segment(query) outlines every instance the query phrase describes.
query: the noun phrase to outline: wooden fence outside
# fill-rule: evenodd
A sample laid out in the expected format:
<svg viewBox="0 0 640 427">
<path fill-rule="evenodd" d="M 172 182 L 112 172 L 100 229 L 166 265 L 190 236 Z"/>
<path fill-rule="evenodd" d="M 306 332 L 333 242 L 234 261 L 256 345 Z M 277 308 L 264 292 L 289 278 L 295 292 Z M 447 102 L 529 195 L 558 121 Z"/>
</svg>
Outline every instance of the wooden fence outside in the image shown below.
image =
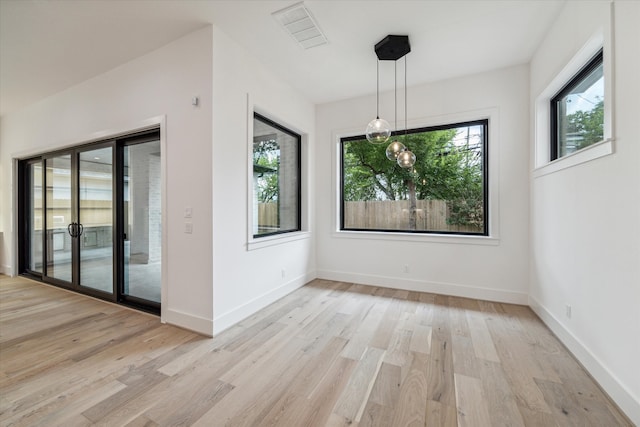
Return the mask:
<svg viewBox="0 0 640 427">
<path fill-rule="evenodd" d="M 278 203 L 258 203 L 258 221 L 259 227 L 279 227 L 278 218 Z"/>
<path fill-rule="evenodd" d="M 408 230 L 409 220 L 409 200 L 399 200 L 397 201 L 357 201 L 345 202 L 344 227 L 348 229 L 396 230 Z M 416 230 L 421 231 L 425 230 L 434 231 L 482 233 L 482 229 L 474 226 L 466 225 L 455 225 L 447 224 L 448 212 L 447 202 L 443 200 L 417 200 L 416 207 Z M 258 210 L 259 226 L 264 227 L 278 227 L 278 203 L 258 203 Z"/>
<path fill-rule="evenodd" d="M 348 229 L 409 230 L 409 200 L 399 200 L 397 201 L 361 201 L 345 202 L 344 217 L 344 227 Z M 416 200 L 416 230 L 420 231 L 427 230 L 432 231 L 481 233 L 483 229 L 468 225 L 453 225 L 446 223 L 449 214 L 446 200 Z"/>
</svg>

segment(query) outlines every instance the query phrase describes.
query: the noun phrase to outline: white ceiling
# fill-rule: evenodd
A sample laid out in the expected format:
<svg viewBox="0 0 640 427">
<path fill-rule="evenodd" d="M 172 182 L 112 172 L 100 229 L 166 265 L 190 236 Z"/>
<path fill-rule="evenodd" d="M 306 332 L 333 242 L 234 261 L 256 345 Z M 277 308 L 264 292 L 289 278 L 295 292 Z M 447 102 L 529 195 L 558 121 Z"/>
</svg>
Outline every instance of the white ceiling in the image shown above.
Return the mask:
<svg viewBox="0 0 640 427">
<path fill-rule="evenodd" d="M 409 35 L 412 51 L 407 57 L 409 86 L 528 62 L 566 0 L 501 0 L 497 1 L 427 0 L 305 0 L 305 4 L 328 39 L 328 44 L 304 51 L 278 24 L 271 14 L 298 1 L 244 0 L 0 0 L 0 114 L 5 114 L 35 102 L 118 66 L 212 22 L 315 104 L 375 93 L 376 78 L 374 45 L 388 34 Z M 381 90 L 393 88 L 393 77 L 387 79 L 381 78 Z M 381 63 L 381 77 L 387 65 L 393 67 L 392 62 Z"/>
</svg>

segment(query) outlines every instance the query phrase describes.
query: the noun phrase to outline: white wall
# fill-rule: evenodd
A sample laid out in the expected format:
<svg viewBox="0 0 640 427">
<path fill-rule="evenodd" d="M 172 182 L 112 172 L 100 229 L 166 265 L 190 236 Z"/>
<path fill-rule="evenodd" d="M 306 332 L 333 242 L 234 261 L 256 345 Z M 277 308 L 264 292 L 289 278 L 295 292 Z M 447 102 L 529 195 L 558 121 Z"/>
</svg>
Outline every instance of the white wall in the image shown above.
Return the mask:
<svg viewBox="0 0 640 427">
<path fill-rule="evenodd" d="M 14 217 L 12 195 L 14 184 L 12 173 L 12 159 L 89 141 L 98 137 L 133 129 L 151 117 L 166 116 L 166 151 L 162 155 L 166 161 L 166 198 L 168 208 L 163 218 L 166 228 L 164 260 L 167 274 L 163 298 L 163 320 L 208 334 L 212 334 L 212 173 L 211 169 L 212 147 L 212 28 L 208 27 L 181 38 L 164 47 L 22 110 L 3 117 L 0 123 L 0 155 L 2 191 L 2 222 L 0 228 L 4 233 L 0 263 L 7 274 L 15 274 L 14 232 L 18 219 Z M 193 234 L 183 234 L 183 210 L 187 205 L 193 208 Z M 200 107 L 191 106 L 191 98 L 200 95 Z"/>
<path fill-rule="evenodd" d="M 375 97 L 366 97 L 322 105 L 317 108 L 317 148 L 316 153 L 318 268 L 318 276 L 329 279 L 353 281 L 361 283 L 511 302 L 526 303 L 528 258 L 528 144 L 529 113 L 528 104 L 528 67 L 524 65 L 466 77 L 408 88 L 409 127 L 483 118 L 488 110 L 491 114 L 490 124 L 489 173 L 494 207 L 489 214 L 492 219 L 492 238 L 425 237 L 411 236 L 403 240 L 369 234 L 359 238 L 352 233 L 336 232 L 337 157 L 335 153 L 339 135 L 362 135 L 375 110 Z M 393 118 L 393 93 L 381 94 L 381 117 Z M 405 264 L 409 265 L 409 273 L 403 273 Z M 409 66 L 408 73 L 420 73 Z"/>
<path fill-rule="evenodd" d="M 640 425 L 640 280 L 640 133 L 638 127 L 640 116 L 640 28 L 640 2 L 615 1 L 613 34 L 614 52 L 604 52 L 605 56 L 614 54 L 614 118 L 613 131 L 615 152 L 611 155 L 546 175 L 531 174 L 531 235 L 530 290 L 531 305 L 635 423 Z M 610 2 L 568 2 L 531 62 L 530 96 L 535 99 L 598 29 L 609 27 Z M 565 315 L 565 304 L 572 307 L 571 318 Z"/>
<path fill-rule="evenodd" d="M 214 314 L 214 333 L 219 332 L 309 281 L 315 278 L 315 241 L 312 231 L 298 234 L 299 239 L 291 241 L 290 236 L 277 240 L 278 244 L 248 250 L 248 216 L 253 199 L 247 194 L 252 175 L 249 165 L 249 138 L 252 133 L 252 116 L 254 107 L 264 115 L 303 135 L 303 223 L 313 227 L 313 162 L 305 162 L 314 157 L 315 107 L 276 76 L 271 74 L 236 43 L 222 32 L 214 28 L 213 85 L 214 108 L 213 113 L 213 177 L 214 187 L 213 216 Z"/>
<path fill-rule="evenodd" d="M 16 221 L 12 214 L 12 160 L 91 140 L 133 128 L 151 117 L 166 116 L 166 158 L 167 208 L 164 220 L 167 226 L 165 263 L 167 267 L 166 290 L 163 300 L 163 320 L 210 335 L 221 331 L 315 277 L 315 242 L 313 236 L 313 161 L 313 144 L 315 129 L 315 107 L 276 76 L 269 73 L 239 46 L 216 28 L 208 27 L 176 41 L 160 49 L 25 109 L 2 118 L 0 138 L 1 169 L 3 187 L 0 231 L 4 231 L 0 264 L 7 274 L 14 274 L 13 233 Z M 248 250 L 248 212 L 249 164 L 248 121 L 254 105 L 262 113 L 303 135 L 303 222 L 306 232 L 272 242 L 270 246 Z M 192 207 L 193 234 L 183 233 L 185 207 Z M 191 106 L 192 96 L 200 96 L 200 106 Z"/>
</svg>

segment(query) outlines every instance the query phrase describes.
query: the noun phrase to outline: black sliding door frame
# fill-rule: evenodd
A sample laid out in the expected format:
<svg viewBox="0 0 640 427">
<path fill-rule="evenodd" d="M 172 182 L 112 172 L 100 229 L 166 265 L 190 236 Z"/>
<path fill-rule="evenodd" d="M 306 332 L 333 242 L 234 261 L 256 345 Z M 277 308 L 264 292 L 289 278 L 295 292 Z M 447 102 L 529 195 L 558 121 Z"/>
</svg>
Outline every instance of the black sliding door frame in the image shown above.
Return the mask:
<svg viewBox="0 0 640 427">
<path fill-rule="evenodd" d="M 124 190 L 124 149 L 129 146 L 152 141 L 160 140 L 160 130 L 156 128 L 138 133 L 46 153 L 19 161 L 18 166 L 18 262 L 19 274 L 56 286 L 109 301 L 129 306 L 151 313 L 160 314 L 161 303 L 129 295 L 124 292 L 125 273 Z M 82 284 L 81 260 L 83 248 L 80 239 L 82 238 L 80 180 L 80 157 L 82 153 L 102 148 L 111 148 L 111 185 L 112 209 L 111 216 L 112 276 L 111 291 L 107 292 Z M 47 262 L 53 254 L 53 244 L 49 245 L 47 233 L 49 228 L 47 210 L 49 209 L 47 197 L 48 186 L 53 191 L 52 183 L 47 180 L 47 161 L 64 155 L 70 155 L 70 197 L 71 215 L 67 232 L 76 237 L 71 237 L 71 280 L 67 281 L 52 276 Z M 32 253 L 34 202 L 31 196 L 31 190 L 36 187 L 30 172 L 34 166 L 39 164 L 42 171 L 39 184 L 42 190 L 42 254 L 41 252 L 42 271 L 31 269 Z"/>
<path fill-rule="evenodd" d="M 28 159 L 29 160 L 20 161 L 18 179 L 18 191 L 19 195 L 18 212 L 18 218 L 22 219 L 17 231 L 19 244 L 18 257 L 19 271 L 39 280 L 42 280 L 46 267 L 45 257 L 44 253 L 46 244 L 45 203 L 46 194 L 45 179 L 44 159 L 40 157 Z M 40 184 L 42 202 L 41 241 L 42 255 L 40 260 L 42 263 L 40 272 L 31 268 L 31 254 L 33 238 L 32 234 L 31 225 L 34 220 L 32 213 L 34 209 L 34 202 L 31 197 L 31 189 L 36 187 L 32 177 L 29 173 L 31 166 L 40 164 L 41 171 Z"/>
<path fill-rule="evenodd" d="M 118 255 L 117 248 L 117 229 L 116 224 L 118 213 L 116 203 L 118 196 L 117 190 L 116 175 L 117 168 L 116 161 L 116 157 L 117 149 L 116 140 L 111 140 L 100 143 L 93 144 L 77 149 L 74 155 L 74 159 L 76 162 L 76 169 L 73 169 L 72 175 L 74 179 L 76 189 L 73 194 L 74 194 L 75 203 L 74 212 L 76 216 L 76 222 L 82 226 L 81 207 L 81 196 L 80 192 L 81 186 L 81 170 L 80 157 L 82 153 L 103 148 L 111 148 L 111 178 L 112 212 L 111 216 L 112 232 L 111 244 L 112 250 L 112 285 L 111 292 L 106 292 L 83 285 L 83 279 L 81 270 L 83 245 L 81 245 L 81 239 L 87 238 L 81 235 L 76 238 L 76 245 L 77 258 L 74 258 L 74 267 L 77 280 L 77 286 L 81 288 L 84 293 L 115 302 L 119 299 L 113 284 L 117 276 Z"/>
<path fill-rule="evenodd" d="M 51 207 L 49 207 L 48 195 L 49 187 L 54 193 L 53 182 L 48 182 L 47 177 L 48 162 L 66 155 L 70 156 L 70 217 L 67 226 L 77 223 L 78 210 L 77 200 L 74 196 L 78 190 L 77 180 L 73 178 L 77 165 L 77 156 L 72 148 L 63 150 L 47 153 L 41 157 L 42 161 L 42 165 L 43 185 L 42 189 L 43 195 L 42 208 L 43 252 L 42 250 L 43 264 L 42 281 L 46 283 L 51 284 L 76 291 L 79 291 L 76 284 L 79 278 L 79 270 L 77 270 L 77 258 L 79 255 L 77 238 L 71 238 L 71 279 L 67 281 L 57 278 L 52 275 L 52 269 L 50 263 L 54 256 L 54 240 L 53 233 L 48 230 L 54 225 L 49 223 L 48 212 Z M 51 232 L 51 239 L 48 238 Z"/>
<path fill-rule="evenodd" d="M 125 242 L 132 237 L 126 235 L 125 227 L 124 200 L 125 202 L 124 191 L 125 164 L 124 153 L 125 149 L 132 146 L 138 145 L 160 140 L 160 133 L 157 129 L 155 132 L 148 132 L 132 135 L 119 139 L 117 154 L 118 158 L 117 163 L 118 168 L 117 173 L 118 185 L 117 210 L 123 214 L 118 216 L 118 230 L 120 230 L 118 241 L 118 248 L 119 258 L 117 275 L 118 291 L 118 300 L 123 303 L 141 310 L 148 311 L 159 314 L 161 309 L 161 303 L 141 298 L 130 294 L 125 290 L 126 274 L 125 267 L 126 263 Z"/>
</svg>

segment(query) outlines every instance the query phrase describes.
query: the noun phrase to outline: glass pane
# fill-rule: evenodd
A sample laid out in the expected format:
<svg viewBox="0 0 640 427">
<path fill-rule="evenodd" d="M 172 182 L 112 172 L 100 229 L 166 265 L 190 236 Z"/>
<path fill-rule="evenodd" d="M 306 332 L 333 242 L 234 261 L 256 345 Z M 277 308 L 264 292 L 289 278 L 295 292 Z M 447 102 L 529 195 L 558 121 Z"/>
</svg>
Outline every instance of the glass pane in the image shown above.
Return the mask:
<svg viewBox="0 0 640 427">
<path fill-rule="evenodd" d="M 484 151 L 486 122 L 477 122 L 469 125 L 453 125 L 449 128 L 418 130 L 398 138 L 417 158 L 414 168 L 402 169 L 395 160 L 388 160 L 386 144 L 374 145 L 363 139 L 342 141 L 343 178 L 342 186 L 343 190 L 342 229 L 411 232 L 429 232 L 479 234 L 485 234 L 485 184 Z"/>
<path fill-rule="evenodd" d="M 112 147 L 82 152 L 79 156 L 79 222 L 82 226 L 82 233 L 79 237 L 80 241 L 80 285 L 110 293 L 113 293 L 113 204 Z"/>
<path fill-rule="evenodd" d="M 46 159 L 46 197 L 47 205 L 46 218 L 47 270 L 47 276 L 69 282 L 72 280 L 72 239 L 67 230 L 68 225 L 72 222 L 71 195 L 71 155 L 64 155 L 57 157 Z"/>
<path fill-rule="evenodd" d="M 160 141 L 153 141 L 124 147 L 124 199 L 125 251 L 124 264 L 125 268 L 124 287 L 124 294 L 156 302 L 161 302 L 161 218 L 161 164 Z"/>
<path fill-rule="evenodd" d="M 603 140 L 604 130 L 604 81 L 602 61 L 601 59 L 599 65 L 585 75 L 570 88 L 568 93 L 557 101 L 558 127 L 558 157 L 564 156 Z"/>
<path fill-rule="evenodd" d="M 42 169 L 42 164 L 39 162 L 28 165 L 29 187 L 29 205 L 30 211 L 28 215 L 29 219 L 29 250 L 30 248 L 28 267 L 31 271 L 43 273 L 43 242 L 42 238 L 43 216 Z"/>
<path fill-rule="evenodd" d="M 300 136 L 255 115 L 254 122 L 253 165 L 253 231 L 254 237 L 283 232 L 300 230 L 300 153 Z"/>
</svg>

